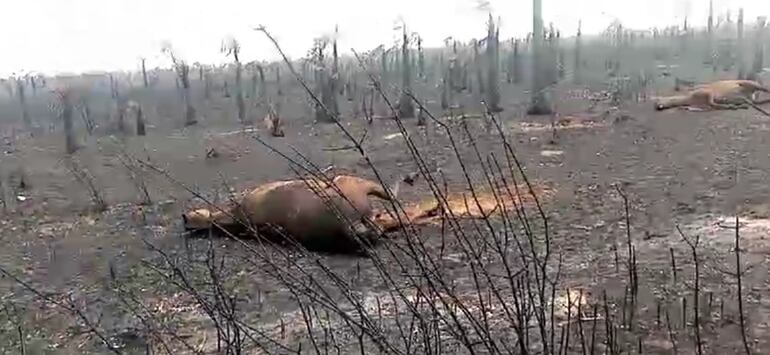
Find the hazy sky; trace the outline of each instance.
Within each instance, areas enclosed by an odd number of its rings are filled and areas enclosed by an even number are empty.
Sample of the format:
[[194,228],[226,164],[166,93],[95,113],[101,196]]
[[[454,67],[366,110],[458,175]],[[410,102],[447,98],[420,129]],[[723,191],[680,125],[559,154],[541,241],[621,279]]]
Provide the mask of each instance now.
[[[392,43],[397,33],[393,28],[399,19],[404,20],[410,30],[420,32],[426,46],[438,45],[449,35],[464,39],[484,36],[486,12],[476,10],[478,0],[2,0],[0,28],[0,76],[21,71],[36,71],[48,73],[138,68],[138,57],[147,57],[149,66],[166,65],[167,61],[160,55],[161,42],[169,41],[184,58],[191,62],[220,62],[225,59],[219,51],[222,38],[233,36],[241,42],[243,60],[274,59],[277,53],[261,34],[251,29],[263,23],[278,39],[290,56],[297,57],[303,55],[311,45],[313,37],[332,32],[336,23],[340,29],[340,48],[347,52],[352,47],[358,50],[368,50],[382,43]],[[687,15],[696,23],[705,23],[709,0],[544,0],[544,23],[553,22],[566,34],[574,33],[579,19],[583,20],[584,32],[598,32],[617,17],[628,27],[643,28],[678,23]],[[490,0],[490,9],[502,19],[501,37],[526,34],[531,29],[531,0]],[[714,0],[717,11],[745,7],[748,22],[753,22],[757,15],[770,15],[770,0]]]

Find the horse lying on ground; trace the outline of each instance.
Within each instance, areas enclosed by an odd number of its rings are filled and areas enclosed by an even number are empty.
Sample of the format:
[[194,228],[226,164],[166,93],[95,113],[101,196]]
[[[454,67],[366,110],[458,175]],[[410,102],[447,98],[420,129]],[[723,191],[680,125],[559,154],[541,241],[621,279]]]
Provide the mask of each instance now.
[[723,80],[695,86],[691,91],[684,95],[665,97],[660,98],[656,100],[655,107],[658,111],[678,107],[695,107],[703,109],[734,109],[745,108],[749,106],[770,117],[770,113],[759,107],[758,105],[770,102],[770,99],[758,100],[757,96],[759,92],[763,92],[770,93],[770,89],[763,86],[758,81],[746,80]]
[[381,184],[370,180],[348,175],[337,175],[330,183],[317,179],[303,179],[272,182],[260,186],[246,193],[227,207],[217,211],[211,211],[207,209],[197,209],[182,215],[185,230],[194,231],[220,230],[235,235],[256,230],[260,236],[276,242],[295,241],[309,250],[334,253],[358,253],[364,250],[363,246],[373,246],[382,238],[382,231],[372,224],[370,218],[373,212],[368,196],[373,196],[390,201],[390,197]]

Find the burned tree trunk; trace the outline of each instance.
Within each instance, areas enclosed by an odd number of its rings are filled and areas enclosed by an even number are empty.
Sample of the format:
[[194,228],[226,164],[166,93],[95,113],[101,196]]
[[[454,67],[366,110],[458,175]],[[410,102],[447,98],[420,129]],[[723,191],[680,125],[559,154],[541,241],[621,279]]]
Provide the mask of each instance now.
[[136,124],[136,134],[139,136],[146,136],[146,127],[143,114],[142,106],[138,102],[131,101],[130,106],[134,112],[135,116]]
[[575,49],[574,72],[574,83],[578,85],[582,84],[582,60],[581,56],[582,52],[582,21],[579,21],[578,28],[575,41]]
[[117,130],[122,134],[126,133],[124,118],[124,104],[119,92],[117,80],[110,74],[111,95],[114,102],[115,112],[116,116]]
[[716,50],[714,41],[713,0],[710,0],[709,5],[709,11],[707,27],[707,46],[706,61],[712,64],[712,72],[716,73],[717,69]]
[[312,77],[308,60],[303,60],[301,63],[301,77],[305,79],[307,82],[311,83],[314,78]]
[[449,102],[449,98],[451,89],[449,89],[449,85],[447,82],[447,76],[445,76],[442,79],[440,103],[442,111],[443,110],[447,110],[450,106]]
[[65,150],[67,154],[72,154],[77,151],[77,144],[75,138],[73,119],[73,110],[71,100],[71,92],[66,89],[57,92],[57,96],[60,108],[60,116],[63,122],[65,137]]
[[211,83],[211,76],[208,70],[202,67],[201,69],[203,77],[204,91],[204,99],[208,100],[210,99]]
[[561,46],[560,37],[560,31],[556,31],[556,41],[555,46],[556,44],[557,64],[557,76],[558,80],[563,80],[566,74],[565,67],[566,67],[565,63],[566,57],[564,48]]
[[489,20],[488,33],[486,43],[487,47],[486,50],[488,71],[486,95],[486,102],[491,112],[497,113],[503,111],[500,105],[499,78],[499,29],[495,24],[490,14]]
[[250,86],[249,97],[251,98],[252,102],[256,102],[257,96],[257,84],[258,80],[257,73],[258,72],[253,69],[258,66],[252,66],[250,65],[251,78],[250,79]]
[[[513,81],[513,53],[511,53],[506,56],[505,63],[506,84],[511,84]],[[516,47],[515,46],[515,39],[510,39],[512,48]]]
[[184,60],[178,59],[170,46],[164,46],[162,51],[170,56],[175,70],[180,88],[182,100],[185,107],[184,116],[184,126],[191,126],[197,124],[196,116],[196,112],[191,100],[190,91],[191,87],[189,77],[189,65]]
[[766,19],[765,15],[758,18],[754,48],[754,53],[752,67],[752,72],[755,78],[758,74],[762,72],[764,67],[764,56],[766,36],[765,37]]
[[235,65],[235,100],[238,118],[239,122],[242,124],[247,124],[245,103],[243,95],[242,74],[242,64],[239,57],[240,51],[240,45],[236,39],[230,39],[227,43],[223,43],[221,50],[227,56],[231,55],[233,57]]
[[325,85],[326,89],[323,95],[324,99],[323,102],[325,107],[330,111],[331,117],[326,117],[334,121],[338,116],[339,112],[337,100],[337,85],[339,76],[339,72],[337,50],[337,41],[335,36],[333,43],[333,64],[331,76],[326,75],[326,81]]
[[427,102],[423,102],[422,105],[418,106],[417,109],[417,126],[426,126],[427,122],[426,113],[424,109],[427,104]]
[[355,98],[354,85],[355,79],[351,73],[346,80],[344,87],[344,92],[346,96],[347,101],[349,102],[353,102]]
[[318,75],[321,79],[318,84],[318,90],[320,91],[321,101],[324,107],[317,105],[316,110],[316,119],[318,122],[329,123],[336,121],[337,113],[335,109],[336,107],[336,94],[329,74],[327,73],[325,68],[321,68]]
[[681,32],[677,33],[679,42],[679,49],[680,53],[684,53],[688,51],[689,34],[688,18],[686,15],[684,18],[683,28]]
[[258,96],[259,104],[267,106],[267,87],[265,75],[264,71],[264,67],[260,65],[257,65],[258,74],[259,74],[260,87]]
[[335,35],[332,44],[333,60],[331,72],[331,76],[328,80],[327,87],[328,85],[328,93],[326,93],[327,98],[324,102],[324,104],[331,112],[336,119],[339,115],[338,96],[340,93],[340,79],[339,60],[337,43],[338,29],[335,25]]
[[191,126],[197,124],[196,116],[196,112],[191,101],[190,92],[189,67],[186,63],[182,63],[178,71],[182,87],[183,95],[183,99],[185,107],[185,126]]
[[469,90],[471,86],[468,71],[469,64],[467,62],[463,62],[465,63],[462,63],[461,74],[460,85],[458,89],[458,93],[463,91],[464,90]]
[[117,122],[117,127],[118,131],[122,134],[126,134],[125,117],[125,106],[122,99],[118,97],[115,102]]
[[514,43],[513,56],[512,62],[513,68],[513,83],[516,84],[521,83],[522,79],[522,74],[523,70],[522,70],[521,47],[521,40],[516,39]]
[[80,114],[83,121],[88,135],[92,135],[95,128],[95,124],[92,117],[88,100],[84,97],[81,97],[79,105]]
[[394,47],[394,50],[397,52],[392,56],[391,67],[390,71],[395,74],[402,73],[401,68],[399,50],[401,48]]
[[340,72],[339,69],[339,62],[337,42],[338,29],[335,25],[335,36],[333,40],[332,46],[332,50],[333,60],[331,74],[331,88],[332,92],[336,93],[339,87],[338,83],[339,83]]
[[348,75],[345,66],[342,66],[341,70],[338,72],[337,77],[338,79],[336,84],[335,87],[337,89],[339,97],[340,96],[344,96],[346,95],[346,91],[349,85],[348,84],[349,80],[347,77]]
[[404,25],[401,53],[402,58],[401,62],[402,76],[402,93],[399,100],[399,118],[415,118],[414,108],[414,104],[411,99],[411,71],[409,47],[409,39],[406,31],[406,27]]
[[558,68],[559,64],[558,51],[558,40],[552,23],[549,27],[548,35],[546,35],[548,52],[547,56],[548,60],[547,79],[547,85],[556,84],[558,81]]
[[37,84],[34,76],[30,76],[29,79],[30,85],[32,89],[33,96],[36,96],[37,94]]
[[332,69],[332,73],[339,73],[339,62],[338,51],[337,42],[338,32],[338,28],[339,27],[335,26],[335,35],[333,39],[332,45],[333,65]]
[[62,114],[62,118],[64,123],[65,139],[66,150],[67,154],[73,154],[77,149],[77,145],[75,139],[75,135],[73,126],[72,111],[72,107],[68,100],[63,103]]
[[743,8],[739,8],[739,12],[737,26],[737,34],[736,53],[737,51],[736,59],[738,63],[738,79],[742,79],[746,78],[745,62],[744,57],[744,12]]
[[355,73],[351,75],[351,94],[354,98],[358,96],[359,90],[359,86],[358,79]]
[[276,78],[277,96],[282,96],[283,92],[281,82],[281,76],[280,65],[276,65],[275,68]]
[[388,55],[387,57],[388,52],[387,50],[383,50],[381,54],[381,72],[380,76],[381,76],[380,80],[384,83],[383,84],[387,81],[389,76],[388,71]]
[[149,84],[146,69],[146,60],[145,58],[141,58],[141,69],[142,71],[143,85],[146,90],[149,86]]
[[621,58],[623,51],[623,37],[624,31],[623,27],[621,23],[617,23],[615,38],[615,51],[613,57],[610,77],[616,77],[620,75],[621,65]]
[[17,79],[16,81],[17,93],[19,100],[21,111],[22,121],[26,128],[28,129],[32,128],[32,123],[31,119],[29,115],[28,108],[26,100],[24,81]]
[[143,116],[142,106],[137,106],[136,115],[136,125],[137,135],[141,136],[145,136],[146,134],[146,128]]
[[451,75],[450,68],[444,64],[444,58],[442,53],[439,58],[439,67],[441,71],[441,87],[440,104],[442,110],[447,110],[449,106],[449,97],[451,89]]
[[242,69],[240,61],[236,60],[236,76],[235,80],[236,90],[236,104],[238,115],[239,121],[243,124],[247,123],[245,104],[243,95],[242,84]]
[[474,89],[474,85],[471,85],[471,90],[479,95],[483,95],[485,91],[484,88],[484,82],[482,65],[480,57],[479,50],[480,45],[479,41],[474,39],[471,44],[473,49],[473,63],[476,79],[475,91]]
[[422,41],[421,37],[418,36],[417,40],[418,58],[418,74],[420,79],[425,80],[427,79],[425,73],[425,69],[424,52],[422,46]]
[[328,72],[326,66],[324,52],[327,42],[323,40],[317,40],[314,48],[316,69],[315,77],[317,94],[320,98],[322,105],[315,104],[315,116],[317,122],[328,123],[335,122],[338,116],[336,95],[336,91],[334,87],[334,80]]
[[543,36],[542,13],[542,4],[541,0],[533,0],[533,51],[532,70],[533,74],[531,100],[528,110],[528,114],[535,115],[542,115],[551,114],[552,111],[550,103],[546,96],[545,90],[547,86],[545,82],[544,69],[542,66],[543,56]]

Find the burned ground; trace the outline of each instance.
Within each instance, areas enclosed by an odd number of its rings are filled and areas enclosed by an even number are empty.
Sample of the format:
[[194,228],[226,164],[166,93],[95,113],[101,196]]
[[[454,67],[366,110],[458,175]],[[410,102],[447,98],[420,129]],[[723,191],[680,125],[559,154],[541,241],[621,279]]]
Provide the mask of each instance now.
[[[66,167],[60,135],[19,136],[0,162],[7,205],[0,221],[0,264],[9,274],[3,280],[2,342],[5,351],[13,352],[23,344],[30,353],[108,352],[104,339],[122,353],[143,353],[146,348],[184,353],[216,352],[223,339],[243,341],[245,350],[279,353],[371,349],[398,342],[400,352],[455,352],[468,346],[456,332],[460,323],[472,330],[467,337],[481,353],[492,352],[498,342],[483,338],[488,333],[516,345],[515,326],[499,301],[512,299],[508,288],[498,300],[490,293],[490,280],[476,281],[482,263],[500,283],[507,283],[503,262],[490,250],[495,231],[520,232],[523,222],[505,228],[505,219],[460,222],[470,243],[441,223],[416,228],[425,249],[416,253],[399,232],[377,251],[386,264],[363,258],[309,254],[248,241],[188,237],[182,232],[180,213],[202,204],[184,185],[215,202],[258,183],[296,176],[291,164],[258,141],[255,136],[298,161],[297,150],[316,166],[374,178],[373,172],[349,143],[335,124],[311,124],[299,87],[290,87],[282,104],[285,137],[270,137],[262,126],[244,128],[235,123],[233,105],[223,98],[202,104],[200,125],[180,128],[176,106],[165,112],[161,104],[148,111],[148,136],[95,136],[84,138],[76,157],[108,204],[105,212],[94,211],[90,193]],[[564,85],[554,92],[559,117],[524,115],[526,96],[519,87],[503,86],[502,136],[482,118],[449,117],[431,100],[428,108],[448,127],[459,150],[453,150],[448,134],[433,122],[418,128],[415,118],[403,122],[431,172],[454,190],[468,189],[465,172],[477,189],[487,185],[484,169],[493,166],[487,158],[493,154],[508,173],[504,136],[535,188],[548,222],[547,231],[533,203],[526,204],[528,227],[539,245],[547,233],[551,250],[548,275],[559,275],[554,295],[586,298],[578,323],[556,309],[549,345],[578,353],[592,341],[579,338],[595,333],[597,350],[616,342],[619,349],[645,348],[644,353],[670,353],[673,347],[689,353],[694,347],[694,324],[698,324],[706,353],[736,353],[742,351],[733,247],[736,211],[740,218],[743,295],[749,344],[760,354],[770,346],[767,262],[770,204],[767,118],[751,110],[700,112],[673,111],[655,112],[651,102],[602,103],[587,113],[588,102]],[[341,124],[364,141],[367,154],[387,184],[418,169],[394,120],[377,119],[371,124],[350,115],[352,108],[345,102]],[[452,280],[452,306],[437,300],[443,293],[415,296],[414,279],[402,270],[419,271],[419,260],[432,255],[442,272],[432,280]],[[630,243],[636,256],[638,283],[635,306],[628,305],[628,239],[623,195],[629,205]],[[698,237],[700,318],[693,318],[694,268],[692,253],[676,227],[691,241]],[[399,197],[414,203],[432,195],[425,180],[420,178],[414,186],[402,186]],[[333,304],[297,292],[313,287],[315,280],[324,285]],[[127,168],[118,158],[134,157],[168,173],[168,177],[140,164]],[[433,326],[441,345],[416,343]],[[463,250],[469,244],[483,249],[475,262]],[[381,328],[387,341],[370,341],[378,335],[355,330]],[[383,274],[404,285],[399,298]],[[216,307],[231,301],[237,302],[232,315]],[[147,186],[150,203],[142,205],[143,194],[136,181]],[[10,278],[11,274],[41,293],[36,294]],[[401,337],[412,331],[418,334],[411,345]],[[531,334],[541,334],[536,321],[530,318]],[[427,96],[436,94],[427,86],[416,89]],[[377,324],[357,328],[364,317]],[[511,243],[510,260],[519,256]],[[227,336],[216,332],[232,326]],[[571,337],[559,339],[565,328]],[[533,339],[533,349],[544,345]]]

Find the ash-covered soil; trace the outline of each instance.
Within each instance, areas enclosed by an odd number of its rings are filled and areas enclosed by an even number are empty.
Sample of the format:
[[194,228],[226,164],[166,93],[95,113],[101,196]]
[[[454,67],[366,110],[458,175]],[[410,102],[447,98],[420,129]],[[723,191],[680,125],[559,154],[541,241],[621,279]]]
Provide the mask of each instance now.
[[[154,334],[169,339],[180,353],[216,350],[216,332],[194,296],[172,281],[167,261],[176,261],[205,290],[207,273],[203,261],[211,249],[227,257],[221,266],[237,298],[240,321],[260,329],[283,345],[270,344],[281,354],[303,343],[302,352],[312,352],[302,314],[293,295],[270,274],[269,262],[292,260],[310,274],[325,275],[317,260],[349,282],[371,312],[392,320],[397,308],[371,259],[329,255],[307,256],[290,249],[276,249],[247,241],[264,255],[278,255],[272,260],[259,258],[239,241],[186,237],[182,231],[180,213],[202,203],[170,179],[147,169],[136,172],[148,187],[152,204],[139,206],[142,197],[126,167],[118,159],[122,151],[152,163],[182,183],[221,203],[227,190],[241,190],[265,181],[295,177],[290,164],[252,138],[252,134],[298,160],[293,148],[321,168],[374,177],[355,150],[337,149],[349,144],[335,125],[311,125],[297,107],[286,116],[285,138],[269,138],[261,127],[241,133],[236,125],[218,124],[171,130],[150,130],[148,137],[88,138],[76,157],[91,174],[109,206],[105,212],[95,212],[87,189],[64,167],[60,136],[23,139],[0,160],[7,205],[0,221],[1,267],[53,298],[67,295],[122,351],[142,353],[152,337],[139,314],[155,316]],[[626,233],[624,206],[618,187],[629,197],[631,236],[637,257],[640,290],[635,335],[621,340],[631,344],[642,343],[646,353],[671,353],[672,343],[665,325],[657,325],[659,303],[666,303],[679,351],[689,352],[693,346],[692,327],[682,327],[682,296],[692,301],[693,262],[690,250],[677,231],[677,225],[688,238],[700,237],[702,313],[702,337],[708,353],[738,353],[742,348],[738,319],[733,246],[736,211],[741,217],[744,296],[750,341],[758,354],[770,349],[770,303],[766,300],[770,219],[768,176],[770,119],[752,110],[706,112],[654,111],[650,102],[628,103],[612,108],[605,103],[586,114],[586,103],[563,92],[556,100],[565,126],[553,131],[549,116],[525,116],[512,98],[499,119],[531,182],[550,191],[540,199],[548,219],[554,259],[562,258],[560,278],[562,289],[583,289],[594,303],[605,289],[614,308],[621,307],[626,280]],[[29,353],[57,353],[108,352],[79,316],[45,302],[6,276],[2,281],[4,305],[1,341],[12,354],[18,349],[20,329]],[[387,183],[418,169],[393,121],[377,120],[371,125],[348,117],[341,123],[359,138],[366,130],[365,149]],[[426,129],[416,127],[415,120],[403,121],[431,170],[440,169],[450,186],[462,190],[466,185],[464,173],[446,134],[433,123]],[[466,169],[476,185],[486,184],[473,144],[485,159],[491,153],[505,160],[505,151],[495,130],[487,131],[479,117],[465,120],[474,140],[467,137],[459,119],[440,118],[449,125]],[[441,238],[441,225],[419,226],[420,236],[430,253],[441,256],[442,270],[472,305],[475,293],[468,262],[453,241]],[[400,198],[414,202],[430,194],[422,178],[413,186],[402,186]],[[337,342],[355,350],[356,336],[339,330]],[[214,158],[205,158],[210,147],[220,153]],[[488,304],[490,318],[503,317]],[[672,252],[676,263],[677,279],[672,274]],[[530,205],[533,223],[542,224]],[[389,243],[402,244],[397,233]],[[514,337],[504,326],[501,336]],[[23,175],[26,187],[16,186]],[[572,351],[580,352],[575,338]]]

